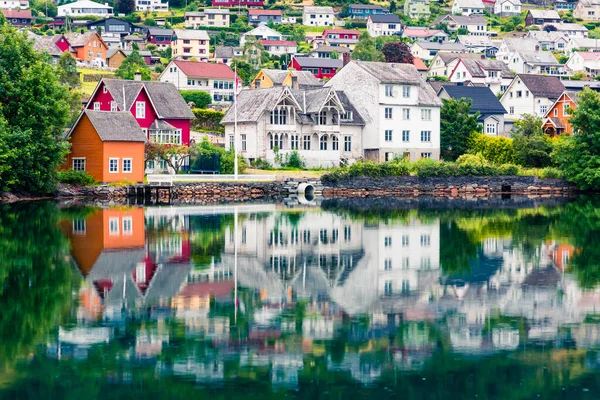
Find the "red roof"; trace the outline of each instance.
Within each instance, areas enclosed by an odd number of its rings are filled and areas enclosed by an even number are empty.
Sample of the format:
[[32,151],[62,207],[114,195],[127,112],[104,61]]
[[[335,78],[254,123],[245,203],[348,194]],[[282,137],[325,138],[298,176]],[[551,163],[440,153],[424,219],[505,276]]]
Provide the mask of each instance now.
[[416,57],[414,57],[413,60],[413,64],[419,72],[420,71],[427,71],[428,69],[428,68],[420,58]]
[[260,39],[262,40],[259,40],[261,44],[266,45],[271,45],[290,46],[297,46],[297,44],[295,41],[277,40],[266,40]]
[[278,15],[282,15],[282,11],[280,10],[273,10],[255,9],[257,10],[251,9],[253,10],[249,10],[249,15],[272,15],[276,16]]
[[346,34],[359,35],[360,37],[360,31],[356,30],[340,29],[329,29],[331,30],[326,30],[322,33],[324,37],[328,35],[329,34]]
[[421,29],[409,27],[408,27],[404,29],[404,34],[402,34],[406,37],[427,37],[435,35],[442,32],[441,30],[427,29]]
[[5,16],[7,19],[12,18],[19,18],[32,19],[32,17],[31,10],[4,10],[3,8],[2,12]]
[[594,52],[578,52],[576,53],[580,56],[585,60],[591,61],[600,59],[600,53]]
[[181,70],[186,76],[207,78],[230,79],[235,79],[235,73],[227,64],[191,61],[173,60],[174,64],[181,69]]

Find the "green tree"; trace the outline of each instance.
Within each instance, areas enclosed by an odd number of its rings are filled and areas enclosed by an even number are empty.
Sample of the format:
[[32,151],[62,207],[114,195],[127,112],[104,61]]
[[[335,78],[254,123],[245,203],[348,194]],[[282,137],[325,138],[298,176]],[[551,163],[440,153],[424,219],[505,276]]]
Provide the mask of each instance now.
[[386,62],[391,63],[397,63],[412,64],[414,59],[414,58],[407,44],[403,42],[387,42],[381,50],[385,58]]
[[80,86],[80,75],[76,67],[76,61],[70,52],[64,52],[60,57],[58,62],[59,82],[64,85],[75,88]]
[[579,188],[596,190],[600,189],[600,94],[586,87],[579,95],[579,99],[570,121],[576,134],[564,138],[559,142],[554,154],[554,159],[566,178],[576,184]]
[[119,13],[124,14],[130,14],[134,12],[135,10],[135,0],[116,0],[116,8]]
[[336,51],[332,51],[330,55],[330,58],[333,59],[339,59],[339,53]]
[[207,106],[211,104],[212,100],[211,95],[207,92],[195,90],[193,91],[182,91],[180,92],[186,102],[194,102],[195,108],[199,108],[203,109],[207,108]]
[[141,74],[143,80],[151,80],[151,71],[144,59],[139,53],[138,51],[134,50],[121,64],[116,71],[116,75],[123,79],[133,80],[135,76],[135,73],[139,71]]
[[143,23],[146,26],[157,26],[157,24],[153,17],[149,17],[145,19]]
[[151,142],[147,142],[145,146],[145,161],[159,160],[163,161],[176,172],[176,175],[189,157],[190,151],[190,147],[185,145],[165,144]]
[[358,42],[352,54],[352,58],[356,60],[365,61],[384,61],[385,59],[382,53],[377,50],[375,40],[373,40],[367,32],[360,35]]
[[515,161],[520,165],[528,167],[540,168],[549,166],[551,163],[552,146],[548,138],[543,133],[541,128],[543,123],[542,119],[537,116],[529,114],[525,114],[520,119],[515,122],[515,126],[513,132],[513,144],[515,151]]
[[442,99],[443,103],[440,116],[441,120],[441,147],[440,145],[442,158],[446,160],[455,160],[460,156],[466,153],[469,147],[469,141],[473,133],[478,130],[479,126],[477,120],[479,114],[470,115],[471,100],[459,99],[461,100],[451,99]]
[[49,192],[55,189],[57,167],[61,164],[68,149],[67,143],[63,140],[65,128],[70,116],[68,88],[60,84],[56,69],[46,61],[45,57],[36,52],[25,34],[19,32],[7,23],[3,15],[0,15],[0,98],[0,158],[4,164],[0,171],[0,190],[20,189],[35,192]]

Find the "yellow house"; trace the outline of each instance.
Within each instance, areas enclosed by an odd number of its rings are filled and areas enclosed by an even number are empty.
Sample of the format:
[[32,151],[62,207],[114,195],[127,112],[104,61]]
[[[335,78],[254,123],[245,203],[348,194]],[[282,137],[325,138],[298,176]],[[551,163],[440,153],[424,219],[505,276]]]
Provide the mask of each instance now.
[[283,70],[267,69],[262,69],[250,84],[253,89],[262,88],[269,88],[275,86],[287,86],[299,88],[315,88],[322,87],[324,83],[318,79],[309,71]]

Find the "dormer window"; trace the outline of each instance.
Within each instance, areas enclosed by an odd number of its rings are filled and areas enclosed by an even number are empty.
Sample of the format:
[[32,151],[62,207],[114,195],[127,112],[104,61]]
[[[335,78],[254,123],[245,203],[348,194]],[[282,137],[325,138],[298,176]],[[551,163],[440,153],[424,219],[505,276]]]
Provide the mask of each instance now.
[[346,111],[346,112],[341,114],[341,121],[347,122],[353,120],[353,115],[352,111]]

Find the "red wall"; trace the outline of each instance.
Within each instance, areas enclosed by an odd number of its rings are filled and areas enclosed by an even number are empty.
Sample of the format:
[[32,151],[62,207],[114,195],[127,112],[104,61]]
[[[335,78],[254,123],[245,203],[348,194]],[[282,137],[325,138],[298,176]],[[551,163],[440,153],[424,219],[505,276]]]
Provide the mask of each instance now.
[[[105,111],[111,111],[111,103],[113,100],[113,98],[109,92],[104,93],[103,89],[104,85],[103,82],[96,92],[95,96],[89,100],[86,108],[93,110],[93,102],[100,102],[100,110]],[[124,105],[121,104],[117,104],[118,110],[121,111]]]
[[186,120],[180,119],[167,119],[163,120],[165,121],[177,128],[182,130],[182,144],[188,145],[189,147],[190,137],[190,120],[184,119]]
[[145,101],[145,118],[141,119],[135,118],[142,129],[148,129],[157,118],[157,115],[154,110],[145,89],[142,89],[138,95],[136,99],[132,105],[130,111],[135,117],[136,113],[136,102],[141,101]]
[[67,51],[69,47],[69,44],[63,35],[56,43],[56,46],[63,52]]
[[[326,74],[323,73],[321,68],[319,68],[319,72],[316,74],[313,73],[314,76],[319,79],[327,78],[328,79],[332,78],[336,73],[337,72],[336,68],[330,68],[330,73]],[[296,70],[307,70],[309,69],[304,69],[300,66],[295,58],[291,60],[290,67],[295,69]]]

